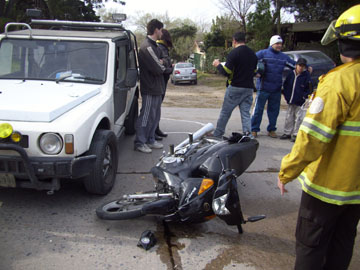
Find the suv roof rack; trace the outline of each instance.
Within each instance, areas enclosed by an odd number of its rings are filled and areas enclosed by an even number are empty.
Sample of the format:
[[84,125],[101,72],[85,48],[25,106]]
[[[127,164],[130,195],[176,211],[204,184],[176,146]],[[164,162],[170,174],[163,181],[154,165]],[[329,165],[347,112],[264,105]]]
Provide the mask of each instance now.
[[93,22],[75,21],[53,20],[40,20],[32,19],[31,21],[31,25],[52,26],[74,29],[74,28],[81,29],[95,29],[99,30],[110,29],[124,30],[124,27],[119,23],[113,23]]

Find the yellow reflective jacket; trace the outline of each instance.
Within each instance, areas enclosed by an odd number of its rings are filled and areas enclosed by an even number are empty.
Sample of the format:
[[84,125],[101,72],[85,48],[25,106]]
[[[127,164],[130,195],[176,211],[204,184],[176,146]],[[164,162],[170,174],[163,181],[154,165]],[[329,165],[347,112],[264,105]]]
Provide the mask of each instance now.
[[320,78],[316,97],[309,108],[301,126],[291,153],[285,156],[282,161],[279,176],[280,181],[285,184],[296,178],[301,182],[303,190],[309,194],[325,202],[339,205],[350,204],[360,204],[360,59],[338,66]]

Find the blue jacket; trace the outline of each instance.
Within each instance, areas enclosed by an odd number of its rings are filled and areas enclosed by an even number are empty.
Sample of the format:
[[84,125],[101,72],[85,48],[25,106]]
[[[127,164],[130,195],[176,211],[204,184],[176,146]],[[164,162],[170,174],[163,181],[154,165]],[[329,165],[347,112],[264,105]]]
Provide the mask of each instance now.
[[308,95],[311,94],[312,90],[312,83],[310,73],[306,70],[300,74],[296,76],[296,75],[295,71],[290,72],[286,78],[283,85],[283,93],[286,100],[288,104],[293,104],[299,106],[303,105],[304,102]]
[[285,66],[289,66],[290,68],[294,69],[295,65],[295,61],[293,60],[287,55],[281,52],[275,51],[270,45],[267,49],[261,50],[256,53],[256,55],[259,61],[263,61],[265,65],[265,73],[257,82],[257,89],[272,93],[280,92],[282,87],[282,74]]

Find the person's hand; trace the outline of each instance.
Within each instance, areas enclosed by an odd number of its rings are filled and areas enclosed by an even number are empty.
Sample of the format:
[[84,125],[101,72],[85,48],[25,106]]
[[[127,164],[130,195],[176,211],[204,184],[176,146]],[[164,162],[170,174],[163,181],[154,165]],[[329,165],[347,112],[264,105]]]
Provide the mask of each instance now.
[[279,178],[278,179],[278,183],[277,183],[279,190],[280,188],[281,195],[284,195],[284,193],[289,192],[285,189],[285,185],[281,182]]
[[212,64],[214,67],[217,67],[220,63],[219,59],[215,59]]
[[262,76],[258,73],[256,73],[255,77],[258,78],[260,78]]

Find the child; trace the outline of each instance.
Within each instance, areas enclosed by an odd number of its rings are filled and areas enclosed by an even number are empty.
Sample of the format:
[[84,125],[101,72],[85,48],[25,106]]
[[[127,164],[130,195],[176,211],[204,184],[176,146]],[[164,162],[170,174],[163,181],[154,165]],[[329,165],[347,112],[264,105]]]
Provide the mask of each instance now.
[[308,95],[312,93],[312,84],[310,74],[307,70],[307,61],[303,58],[299,58],[296,63],[295,70],[289,73],[284,82],[283,87],[283,94],[288,104],[284,128],[284,133],[279,139],[290,139],[294,142],[296,138],[300,125],[305,115],[305,111],[302,110],[301,107],[304,103]]

